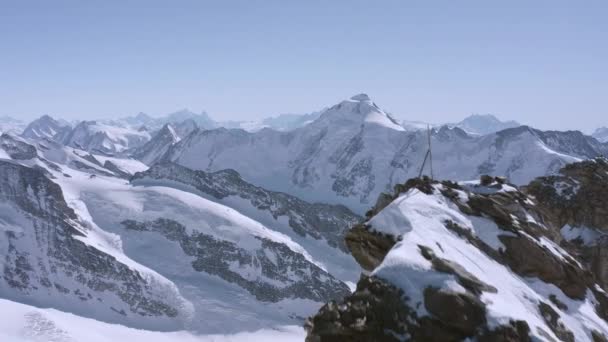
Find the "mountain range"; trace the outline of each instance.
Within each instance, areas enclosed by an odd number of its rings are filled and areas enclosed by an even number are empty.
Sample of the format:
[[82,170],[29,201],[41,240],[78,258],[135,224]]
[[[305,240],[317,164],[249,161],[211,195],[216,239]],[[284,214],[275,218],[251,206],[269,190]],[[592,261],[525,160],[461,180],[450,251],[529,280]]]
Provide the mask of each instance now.
[[[474,115],[456,124],[432,125],[399,121],[365,94],[359,94],[320,111],[305,115],[286,114],[254,122],[219,122],[202,113],[183,110],[156,118],[142,113],[121,119],[68,122],[45,115],[29,124],[9,118],[0,119],[0,254],[2,269],[0,300],[14,315],[0,326],[1,340],[62,341],[82,340],[86,329],[100,341],[133,339],[158,341],[259,340],[412,340],[600,341],[608,335],[608,280],[605,275],[606,184],[608,145],[600,128],[592,137],[577,131],[544,131],[486,115]],[[424,162],[430,141],[431,158]]]
[[[318,119],[307,125],[291,131],[283,132],[267,129],[255,132],[227,129],[197,130],[173,145],[157,160],[166,160],[197,170],[215,171],[227,168],[237,169],[246,179],[270,189],[296,194],[307,200],[344,204],[361,213],[372,204],[381,192],[389,191],[400,181],[418,176],[428,145],[427,133],[419,130],[409,132],[391,116],[378,107],[366,94],[360,94],[327,109]],[[513,183],[524,184],[537,176],[555,172],[567,163],[608,154],[608,145],[576,131],[563,132],[538,130],[525,126],[515,127],[484,135],[472,135],[460,128],[445,125],[431,130],[432,157],[434,176],[443,179],[476,179],[482,174],[494,174],[508,177]]]

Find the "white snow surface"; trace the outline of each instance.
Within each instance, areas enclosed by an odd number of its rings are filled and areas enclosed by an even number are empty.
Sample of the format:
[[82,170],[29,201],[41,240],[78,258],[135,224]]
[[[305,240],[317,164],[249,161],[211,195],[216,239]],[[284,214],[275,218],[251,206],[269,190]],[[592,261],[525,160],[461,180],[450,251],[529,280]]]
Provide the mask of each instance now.
[[18,303],[0,298],[0,314],[2,318],[0,322],[0,341],[7,342],[75,342],[83,341],[94,342],[144,341],[149,342],[245,342],[256,341],[281,342],[302,341],[306,335],[304,329],[298,326],[280,326],[253,331],[219,335],[198,335],[189,331],[160,332],[135,329],[116,324],[110,324],[52,309],[39,308]]
[[[560,314],[564,323],[575,335],[577,341],[591,341],[591,331],[595,329],[604,333],[608,332],[608,326],[595,312],[593,308],[594,298],[590,291],[585,300],[579,301],[570,299],[563,294],[559,288],[536,279],[525,279],[518,276],[445,227],[443,222],[450,220],[475,232],[475,234],[495,248],[500,247],[500,241],[496,238],[498,234],[506,234],[482,218],[472,218],[463,214],[435,188],[435,193],[428,195],[414,188],[400,196],[368,222],[373,230],[397,236],[401,239],[386,256],[381,265],[374,270],[373,274],[389,281],[404,290],[406,296],[410,298],[409,306],[417,309],[420,315],[427,315],[424,305],[416,305],[423,302],[423,290],[427,287],[450,288],[455,291],[462,291],[452,275],[435,271],[428,260],[422,256],[418,246],[422,245],[432,249],[437,256],[457,263],[479,279],[497,289],[497,293],[484,292],[480,298],[487,306],[487,318],[490,326],[505,324],[511,319],[527,321],[531,328],[531,333],[541,341],[547,341],[546,337],[539,334],[537,328],[541,328],[556,340],[537,309],[540,301],[545,302]],[[567,256],[567,252],[555,245],[544,240],[536,243],[548,245],[552,252],[561,257]],[[552,304],[548,297],[551,293],[566,303],[569,309],[564,311]]]
[[[120,223],[124,220],[150,221],[160,218],[174,219],[185,225],[190,232],[198,231],[236,243],[239,247],[252,250],[260,247],[260,242],[254,236],[265,238],[284,244],[297,253],[301,254],[312,263],[324,268],[323,264],[314,259],[303,247],[284,234],[274,231],[228,207],[188,192],[161,186],[132,186],[124,180],[111,177],[101,176],[91,179],[87,173],[70,170],[70,178],[57,173],[55,181],[61,185],[67,202],[88,222],[95,222],[93,231],[102,236],[111,236],[115,244],[114,249],[103,243],[103,238],[86,238],[92,245],[123,260],[121,253],[171,279],[179,291],[194,309],[184,327],[204,333],[222,333],[265,328],[274,324],[296,324],[300,322],[294,317],[305,317],[315,312],[321,304],[306,300],[286,300],[276,303],[262,303],[243,289],[210,274],[193,271],[190,257],[186,256],[179,246],[153,233],[127,231]],[[243,268],[237,272],[244,274],[252,271]],[[260,277],[259,281],[269,282],[268,278]]]

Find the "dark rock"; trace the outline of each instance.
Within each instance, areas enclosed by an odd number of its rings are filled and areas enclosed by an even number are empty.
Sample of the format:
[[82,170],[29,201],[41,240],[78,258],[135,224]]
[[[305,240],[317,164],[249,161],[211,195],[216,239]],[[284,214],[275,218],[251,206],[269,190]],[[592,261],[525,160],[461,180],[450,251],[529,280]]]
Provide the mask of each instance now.
[[530,331],[528,324],[524,321],[510,321],[508,325],[503,325],[496,328],[492,330],[485,330],[479,335],[478,340],[480,342],[531,342],[532,340],[529,335]]
[[536,242],[529,238],[524,236],[515,237],[507,236],[499,236],[500,239],[506,247],[504,257],[510,268],[518,274],[529,277],[537,277],[545,282],[553,284],[560,288],[567,296],[576,299],[584,299],[589,285],[592,284],[592,277],[590,273],[582,269],[573,263],[565,261],[557,256],[547,249],[542,247]]
[[574,334],[564,326],[565,325],[561,322],[559,314],[549,305],[545,303],[541,302],[539,305],[539,310],[543,318],[547,324],[552,330],[555,334],[561,340],[565,342],[574,342]]
[[382,261],[390,249],[395,245],[396,241],[394,237],[376,232],[369,229],[364,225],[360,224],[348,231],[345,238],[346,244],[356,261],[365,269],[370,271],[377,267]]
[[475,296],[465,293],[456,293],[448,290],[429,287],[424,290],[424,304],[426,308],[431,314],[445,325],[462,333],[463,336],[473,336],[479,327],[486,323],[485,312],[485,305]]

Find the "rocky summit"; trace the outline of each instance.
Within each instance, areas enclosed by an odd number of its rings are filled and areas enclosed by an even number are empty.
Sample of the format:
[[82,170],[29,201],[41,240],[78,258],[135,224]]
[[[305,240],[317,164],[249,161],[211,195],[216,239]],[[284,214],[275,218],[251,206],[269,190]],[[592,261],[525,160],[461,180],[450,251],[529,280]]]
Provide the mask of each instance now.
[[608,336],[608,309],[606,244],[608,204],[608,160],[597,158],[567,165],[555,175],[536,178],[526,186],[518,187],[499,177],[482,176],[479,181],[469,182],[436,181],[428,178],[412,179],[395,187],[394,193],[381,195],[376,205],[368,212],[366,221],[353,227],[346,235],[346,244],[356,260],[368,273],[362,275],[354,292],[342,300],[329,302],[307,321],[308,341],[606,341]]

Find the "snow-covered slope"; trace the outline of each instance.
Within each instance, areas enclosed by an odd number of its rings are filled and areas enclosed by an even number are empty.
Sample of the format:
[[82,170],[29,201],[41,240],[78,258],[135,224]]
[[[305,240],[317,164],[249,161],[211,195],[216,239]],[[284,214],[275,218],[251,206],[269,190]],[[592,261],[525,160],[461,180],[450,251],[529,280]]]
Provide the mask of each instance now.
[[502,121],[495,117],[494,115],[488,114],[483,115],[479,114],[474,114],[467,117],[458,123],[454,124],[454,126],[462,129],[468,133],[473,134],[480,135],[484,135],[494,133],[506,129],[521,126],[518,122],[510,120],[511,121]]
[[52,307],[110,322],[151,329],[177,329],[185,324],[191,313],[188,302],[181,296],[175,285],[157,273],[133,261],[122,253],[118,237],[100,230],[93,222],[87,221],[82,212],[73,209],[63,195],[62,189],[52,181],[42,168],[32,168],[9,161],[0,161],[0,178],[1,229],[5,237],[0,247],[3,263],[3,277],[0,281],[0,297],[43,307]]
[[302,246],[334,276],[344,281],[355,282],[361,269],[354,263],[347,250],[343,240],[346,230],[363,219],[343,206],[318,203],[309,203],[285,193],[269,191],[246,182],[234,170],[224,170],[212,173],[191,170],[175,164],[157,164],[144,172],[136,173],[130,181],[135,185],[161,185],[196,193],[206,198],[230,207],[240,212],[274,230],[285,234]]
[[608,127],[603,127],[596,129],[592,135],[595,138],[599,141],[604,143],[608,142]]
[[425,131],[429,128],[434,128],[439,127],[442,125],[437,125],[424,122],[420,121],[404,120],[400,122],[400,124],[405,130],[410,131]]
[[[367,95],[361,94],[327,109],[317,120],[301,128],[288,132],[278,132],[267,128],[255,133],[238,130],[220,129],[194,132],[172,147],[163,158],[193,169],[215,171],[228,168],[237,170],[245,179],[269,189],[290,193],[311,201],[319,201],[344,204],[361,213],[384,191],[390,191],[394,185],[406,179],[417,176],[427,148],[427,132],[407,131],[371,101]],[[483,136],[471,136],[458,128],[443,127],[433,130],[432,142],[435,177],[450,179],[472,179],[487,173],[509,177],[512,182],[522,185],[536,176],[553,173],[566,163],[593,157],[606,153],[608,148],[577,132],[543,132],[523,126]]]
[[150,133],[145,129],[134,129],[105,124],[94,121],[83,121],[76,126],[61,142],[65,145],[95,153],[109,155],[114,155],[119,154],[129,149],[133,149],[143,145],[151,139]]
[[[390,195],[370,211],[368,221],[350,231],[346,238],[351,250],[361,265],[372,272],[359,281],[356,292],[342,301],[328,303],[307,325],[310,341],[351,339],[356,340],[409,341],[530,341],[602,341],[608,336],[608,299],[601,269],[592,267],[599,261],[606,261],[564,240],[548,209],[553,202],[538,202],[536,197],[520,191],[513,185],[505,184],[503,179],[485,177],[479,182],[457,183],[415,179],[397,187],[394,195]],[[599,160],[601,168],[580,162],[571,168],[591,171],[578,174],[591,175],[595,172],[608,172],[608,163]],[[605,208],[605,200],[601,206],[587,203],[591,212],[601,213],[600,208]],[[597,179],[587,178],[589,190]],[[583,181],[565,168],[564,173]],[[604,188],[605,183],[596,183]]]
[[27,127],[23,130],[22,136],[29,139],[42,139],[44,138],[62,140],[65,135],[72,129],[69,124],[60,120],[56,120],[48,115],[43,115],[43,116],[29,123]]
[[109,324],[53,309],[43,309],[6,300],[0,298],[0,314],[3,318],[0,322],[0,340],[4,342],[73,342],[77,341],[100,342],[134,341],[161,342],[245,342],[258,341],[281,342],[302,341],[304,337],[304,330],[297,326],[289,326],[235,334],[223,335],[200,335],[184,331],[176,332],[160,332],[135,329],[116,324]]
[[[52,140],[30,140],[2,135],[0,148],[0,229],[7,237],[0,250],[5,275],[0,282],[0,297],[38,306],[50,307],[107,322],[148,329],[174,331],[183,329],[205,333],[232,333],[302,323],[304,317],[315,311],[322,302],[349,294],[349,288],[345,281],[354,279],[355,270],[337,272],[340,278],[329,273],[325,261],[332,265],[338,264],[334,257],[345,253],[324,240],[310,239],[306,247],[298,243],[291,235],[307,243],[307,238],[293,232],[292,225],[306,230],[307,235],[333,236],[334,232],[316,232],[302,212],[294,209],[284,213],[271,211],[282,206],[262,208],[235,202],[234,207],[251,209],[267,226],[222,203],[216,198],[161,182],[146,186],[125,181],[133,173],[144,171],[147,167],[138,161],[97,155],[62,145]],[[328,228],[330,223],[341,219],[339,210],[334,212],[316,208],[326,216],[320,220]],[[233,188],[231,193],[235,200],[239,195]],[[265,190],[248,185],[263,194]],[[285,222],[287,216],[297,222]]]

